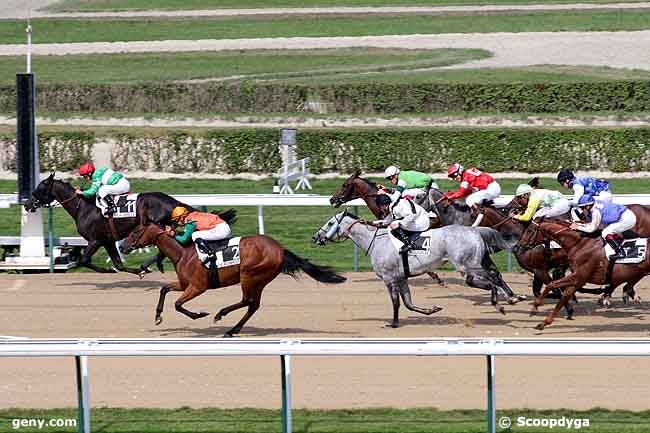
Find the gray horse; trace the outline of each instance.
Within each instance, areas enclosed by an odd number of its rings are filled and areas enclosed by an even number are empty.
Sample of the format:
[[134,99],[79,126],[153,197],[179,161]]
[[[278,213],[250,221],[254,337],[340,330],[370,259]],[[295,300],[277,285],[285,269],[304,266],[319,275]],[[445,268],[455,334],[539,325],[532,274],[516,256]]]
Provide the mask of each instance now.
[[[510,304],[526,299],[524,295],[515,295],[505,282],[489,256],[490,253],[510,248],[516,243],[516,239],[506,240],[495,230],[488,228],[476,228],[454,225],[431,230],[427,253],[422,255],[408,255],[409,276],[415,276],[430,272],[438,267],[447,259],[453,263],[457,271],[464,273],[469,286],[491,291],[491,304],[504,315],[504,307],[498,305],[497,294],[500,289]],[[397,327],[399,323],[398,315],[400,304],[400,296],[407,309],[427,315],[440,311],[442,307],[422,308],[413,304],[402,258],[392,240],[388,230],[368,225],[356,216],[345,211],[337,214],[327,221],[314,235],[313,241],[322,246],[328,241],[350,239],[370,256],[372,267],[375,272],[384,282],[390,294],[393,306],[393,316],[392,327]]]

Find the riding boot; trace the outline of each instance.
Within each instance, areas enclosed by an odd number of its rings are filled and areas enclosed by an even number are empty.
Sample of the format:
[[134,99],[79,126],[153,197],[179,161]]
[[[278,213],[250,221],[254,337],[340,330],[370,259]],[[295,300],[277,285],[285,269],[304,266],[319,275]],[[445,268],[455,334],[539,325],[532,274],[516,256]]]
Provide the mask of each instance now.
[[400,254],[404,254],[415,247],[409,238],[408,235],[402,228],[399,227],[391,231],[391,232],[395,237],[403,243],[403,245],[400,250]]
[[[625,257],[625,253],[622,246],[619,236],[616,234],[610,234],[606,236],[605,240],[607,244],[611,246],[614,251],[614,254],[608,257],[609,260],[606,277],[606,283],[609,289],[611,285],[611,278],[614,265],[617,259]],[[611,294],[611,288],[610,291]]]
[[200,238],[195,239],[195,243],[198,247],[200,251],[209,256],[211,256],[215,255],[215,251],[212,250],[204,239]]
[[106,215],[110,217],[111,216],[115,213],[117,209],[112,196],[108,193],[103,199],[107,206]]

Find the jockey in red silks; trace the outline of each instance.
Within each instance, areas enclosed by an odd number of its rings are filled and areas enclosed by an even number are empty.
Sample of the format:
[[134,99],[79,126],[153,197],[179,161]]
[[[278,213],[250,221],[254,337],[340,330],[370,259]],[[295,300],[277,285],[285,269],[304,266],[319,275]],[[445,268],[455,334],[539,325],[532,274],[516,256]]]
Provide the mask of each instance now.
[[494,200],[500,195],[501,191],[500,185],[490,175],[475,168],[464,169],[460,163],[455,163],[448,167],[448,177],[455,180],[460,183],[459,189],[455,192],[448,192],[442,198],[450,200],[465,198],[465,204],[471,208],[479,205],[485,201]]

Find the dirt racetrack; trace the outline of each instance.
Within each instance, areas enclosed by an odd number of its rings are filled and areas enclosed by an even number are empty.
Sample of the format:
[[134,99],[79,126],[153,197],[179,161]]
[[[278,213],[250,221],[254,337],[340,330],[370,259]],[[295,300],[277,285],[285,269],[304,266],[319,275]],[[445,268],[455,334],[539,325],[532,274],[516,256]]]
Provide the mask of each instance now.
[[[443,275],[449,286],[443,289],[424,278],[411,279],[415,302],[419,305],[439,304],[446,309],[428,318],[402,310],[402,327],[397,330],[383,327],[392,312],[387,292],[373,274],[349,274],[347,283],[337,286],[318,285],[306,276],[297,282],[283,275],[266,288],[260,309],[245,328],[243,337],[425,337],[448,336],[505,337],[649,337],[650,304],[623,305],[617,291],[613,308],[607,311],[597,306],[594,298],[582,296],[573,322],[560,319],[542,334],[532,328],[541,317],[529,318],[529,302],[507,307],[507,316],[501,316],[489,304],[488,293],[465,287],[456,273]],[[1,306],[0,331],[1,336],[60,337],[219,337],[244,314],[236,311],[215,326],[210,316],[193,322],[173,309],[176,293],[168,296],[162,325],[155,327],[153,321],[158,288],[174,274],[151,274],[141,281],[129,274],[106,274],[0,275]],[[485,407],[485,359],[468,357],[414,358],[377,357],[293,358],[294,407],[322,408],[427,406],[443,409]],[[272,358],[121,358],[90,358],[92,406],[149,407],[281,407],[279,360]],[[598,406],[616,409],[649,410],[650,358],[506,358],[497,358],[497,408],[567,408],[584,409]],[[76,405],[73,359],[67,358],[0,358],[0,407],[59,407]],[[189,309],[216,312],[220,307],[239,300],[239,287],[210,291],[188,304]],[[529,293],[527,275],[511,274],[506,277],[515,291]],[[639,283],[641,297],[649,285],[647,281]]]

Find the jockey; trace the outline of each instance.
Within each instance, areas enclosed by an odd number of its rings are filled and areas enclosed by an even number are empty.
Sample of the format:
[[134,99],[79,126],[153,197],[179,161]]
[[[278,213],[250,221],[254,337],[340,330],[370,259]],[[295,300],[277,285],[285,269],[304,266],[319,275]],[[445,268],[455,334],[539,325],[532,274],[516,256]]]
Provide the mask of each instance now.
[[578,206],[579,201],[582,196],[595,197],[596,201],[611,202],[612,200],[612,195],[610,189],[610,185],[607,180],[594,178],[585,176],[575,176],[569,169],[561,169],[557,176],[557,181],[566,188],[574,190],[574,197],[571,204],[574,206]]
[[556,217],[564,214],[570,211],[570,202],[560,192],[543,189],[535,189],[531,186],[527,184],[520,184],[517,188],[515,194],[515,202],[522,204],[526,204],[526,211],[519,214],[513,215],[513,219],[520,221],[527,222],[533,219],[544,217]]
[[460,183],[459,189],[455,192],[448,192],[442,198],[449,200],[457,199],[465,197],[465,204],[471,208],[481,204],[483,201],[494,200],[500,195],[501,191],[500,185],[490,175],[475,168],[464,169],[460,163],[455,163],[448,167],[448,177]]
[[414,247],[410,237],[413,233],[425,231],[429,229],[430,221],[427,212],[420,206],[410,199],[400,197],[393,203],[389,195],[383,194],[378,194],[376,198],[376,203],[382,213],[384,220],[373,221],[372,224],[376,226],[387,226],[391,229],[391,233],[404,244],[400,250],[400,253],[405,253]]
[[[230,226],[217,215],[209,213],[194,211],[190,212],[186,207],[178,206],[172,210],[171,216],[171,220],[177,225],[186,227],[182,235],[176,235],[175,238],[181,245],[186,245],[191,238],[199,247],[203,252],[209,255],[215,254],[205,241],[208,240],[220,240],[231,236],[231,231]],[[173,230],[169,229],[168,234],[173,235]]]
[[[401,171],[397,166],[390,166],[385,169],[384,177],[390,181],[395,188],[395,193],[390,195],[393,201],[397,200],[400,196],[413,199],[418,203],[422,202],[432,187],[437,189],[438,185],[434,181],[428,174],[417,171]],[[379,188],[384,188],[380,184]]]
[[101,166],[96,169],[92,163],[86,163],[81,166],[78,173],[87,181],[91,180],[91,186],[83,190],[76,188],[76,193],[88,198],[92,197],[96,194],[106,203],[107,207],[106,213],[109,217],[116,211],[116,207],[111,195],[117,195],[129,193],[130,187],[129,182],[121,173],[114,171],[106,166]]
[[615,254],[609,257],[610,262],[625,256],[621,242],[623,238],[622,233],[633,228],[636,224],[637,220],[636,215],[630,210],[623,205],[609,202],[595,201],[596,198],[583,195],[580,200],[578,205],[590,220],[588,223],[572,223],[571,228],[575,230],[591,233],[597,230],[601,225],[606,227],[602,230],[601,235],[605,240],[614,250]]

